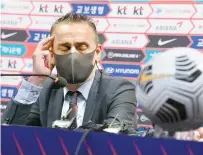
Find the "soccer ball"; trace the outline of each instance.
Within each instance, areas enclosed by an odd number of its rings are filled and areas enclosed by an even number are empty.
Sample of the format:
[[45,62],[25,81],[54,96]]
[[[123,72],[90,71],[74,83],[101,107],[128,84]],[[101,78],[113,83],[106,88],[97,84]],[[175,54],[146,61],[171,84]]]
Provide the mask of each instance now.
[[185,131],[198,128],[198,127],[203,126],[203,54],[198,51],[194,49],[190,48],[178,47],[180,48],[172,48],[161,53],[154,55],[150,61],[143,65],[142,71],[139,77],[136,88],[136,94],[137,102],[141,107],[146,116],[150,118],[153,123],[168,131]]

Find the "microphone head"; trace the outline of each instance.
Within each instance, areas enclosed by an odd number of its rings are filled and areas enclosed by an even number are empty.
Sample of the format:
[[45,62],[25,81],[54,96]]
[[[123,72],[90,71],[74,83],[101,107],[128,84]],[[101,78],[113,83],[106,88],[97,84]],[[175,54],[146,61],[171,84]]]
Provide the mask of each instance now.
[[66,79],[62,77],[57,77],[57,79],[54,84],[53,87],[53,89],[57,89],[66,87],[67,83]]

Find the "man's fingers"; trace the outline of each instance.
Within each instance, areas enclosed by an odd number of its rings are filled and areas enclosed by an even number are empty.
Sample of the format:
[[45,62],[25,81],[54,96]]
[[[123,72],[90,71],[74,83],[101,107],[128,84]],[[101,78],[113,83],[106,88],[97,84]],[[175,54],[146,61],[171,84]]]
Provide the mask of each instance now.
[[54,36],[50,36],[52,37],[49,37],[40,41],[37,46],[36,48],[40,50],[42,50],[43,46],[45,45],[54,39]]
[[50,57],[49,66],[51,70],[54,68],[55,64],[55,59],[51,58]]
[[53,39],[51,40],[45,44],[42,48],[42,50],[48,50],[51,46],[52,48],[53,43]]
[[39,67],[44,67],[49,68],[50,58],[50,52],[47,50],[43,51],[41,51],[41,53],[34,56],[33,59],[33,68],[36,70],[41,70],[37,67],[41,66]]
[[51,57],[50,51],[46,50],[46,53],[44,53],[44,61],[45,67],[50,68],[50,64],[49,66]]
[[194,131],[193,134],[193,140],[199,140],[200,138],[200,133],[198,131]]
[[37,58],[41,57],[43,59],[49,55],[51,53],[47,50],[43,50],[45,51],[40,51],[40,53],[33,53],[33,56],[31,57],[36,58],[37,56]]
[[43,54],[44,63],[45,67],[50,68],[50,60],[51,62],[50,58],[51,60],[51,55],[49,50],[45,50],[45,52],[44,50],[42,54]]

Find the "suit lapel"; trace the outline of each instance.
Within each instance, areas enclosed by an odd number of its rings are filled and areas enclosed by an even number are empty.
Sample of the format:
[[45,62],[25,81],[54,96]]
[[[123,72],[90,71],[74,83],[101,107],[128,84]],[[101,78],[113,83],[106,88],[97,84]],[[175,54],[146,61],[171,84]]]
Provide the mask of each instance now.
[[56,89],[52,91],[49,102],[48,113],[48,119],[47,117],[48,121],[47,119],[48,123],[48,127],[52,127],[51,126],[53,122],[53,121],[58,120],[61,118],[62,107],[63,105],[64,97],[63,92],[63,88],[59,89]]
[[94,111],[94,106],[95,108],[96,102],[97,92],[100,80],[101,74],[99,71],[96,71],[95,77],[89,93],[88,98],[86,104],[85,112],[83,120],[83,125],[87,124],[90,121]]

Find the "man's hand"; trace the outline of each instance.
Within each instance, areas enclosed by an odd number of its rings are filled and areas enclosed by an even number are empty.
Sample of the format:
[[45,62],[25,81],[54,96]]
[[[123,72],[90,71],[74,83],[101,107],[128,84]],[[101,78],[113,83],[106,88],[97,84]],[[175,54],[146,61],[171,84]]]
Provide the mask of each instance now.
[[193,140],[198,141],[201,139],[203,139],[203,127],[201,127],[199,128],[193,132]]
[[176,133],[174,137],[178,140],[186,140],[197,141],[201,141],[199,140],[203,139],[203,127],[201,127],[196,130],[191,131],[177,132]]
[[[33,65],[33,74],[43,74],[50,75],[52,70],[54,66],[54,65],[55,64],[51,63],[50,56],[50,52],[49,50],[51,46],[52,48],[54,38],[55,37],[51,36],[39,42],[34,52],[32,57]],[[28,82],[29,82],[35,85],[41,85],[44,81],[46,77],[33,77],[35,76],[28,78]]]

